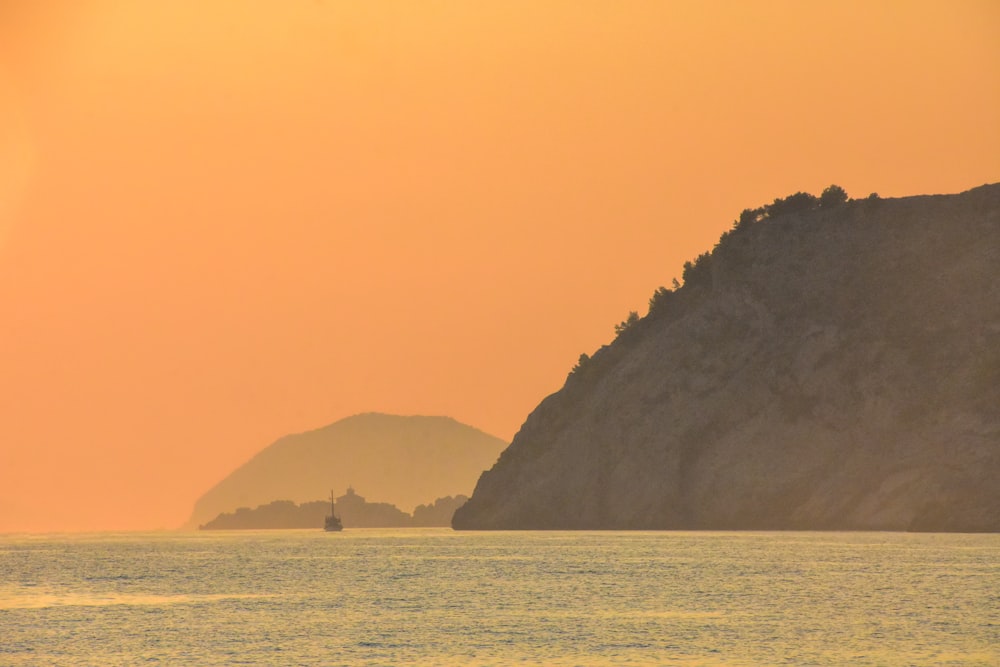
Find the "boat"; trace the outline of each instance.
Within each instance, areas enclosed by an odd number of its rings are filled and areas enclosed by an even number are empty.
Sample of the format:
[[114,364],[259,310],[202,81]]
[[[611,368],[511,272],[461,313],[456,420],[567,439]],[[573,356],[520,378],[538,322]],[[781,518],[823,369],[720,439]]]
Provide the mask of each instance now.
[[340,518],[335,514],[335,500],[333,491],[331,489],[331,494],[330,498],[331,502],[331,514],[325,517],[324,530],[328,532],[338,532],[343,530],[343,526]]

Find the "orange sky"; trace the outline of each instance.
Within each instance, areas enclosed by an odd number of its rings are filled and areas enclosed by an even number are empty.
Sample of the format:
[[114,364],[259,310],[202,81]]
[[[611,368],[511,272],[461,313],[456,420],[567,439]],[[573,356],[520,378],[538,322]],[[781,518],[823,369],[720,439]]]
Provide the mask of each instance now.
[[172,528],[186,519],[195,497],[274,439],[364,411],[447,415],[509,439],[541,398],[558,389],[577,357],[613,339],[613,326],[680,272],[681,263],[710,248],[742,208],[837,182],[855,196],[953,192],[1000,179],[1000,6],[995,2],[610,2],[510,0],[387,2],[193,0],[152,3],[2,0],[0,4],[0,531]]

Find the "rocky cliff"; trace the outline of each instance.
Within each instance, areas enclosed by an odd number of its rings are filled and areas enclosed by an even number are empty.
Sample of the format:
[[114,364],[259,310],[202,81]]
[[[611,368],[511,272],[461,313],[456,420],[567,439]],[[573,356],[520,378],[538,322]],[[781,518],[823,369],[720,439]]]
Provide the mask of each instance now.
[[507,442],[447,417],[423,416],[403,416],[369,413],[346,418],[323,428],[284,437],[266,448],[222,480],[200,498],[184,528],[193,529],[224,513],[283,500],[298,503],[328,497],[331,490],[355,486],[366,490],[373,497],[406,510],[436,498],[470,493],[480,473],[493,464]]
[[574,369],[563,388],[537,406],[494,467],[482,475],[470,501],[456,512],[452,525],[458,529],[842,529],[972,531],[1000,531],[1000,185],[986,185],[961,194],[777,206],[747,211],[710,254],[687,266],[681,288],[657,291],[648,316],[622,325],[618,338]]

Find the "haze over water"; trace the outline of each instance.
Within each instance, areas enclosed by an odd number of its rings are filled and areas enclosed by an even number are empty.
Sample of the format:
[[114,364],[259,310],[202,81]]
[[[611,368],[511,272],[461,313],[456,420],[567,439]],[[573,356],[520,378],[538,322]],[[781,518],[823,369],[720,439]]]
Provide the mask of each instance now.
[[0,538],[0,665],[185,664],[212,665],[589,664],[686,665],[996,665],[1000,657],[1000,535],[859,533],[648,533],[587,532],[455,533],[449,530],[350,530],[335,536],[316,531],[8,536]]

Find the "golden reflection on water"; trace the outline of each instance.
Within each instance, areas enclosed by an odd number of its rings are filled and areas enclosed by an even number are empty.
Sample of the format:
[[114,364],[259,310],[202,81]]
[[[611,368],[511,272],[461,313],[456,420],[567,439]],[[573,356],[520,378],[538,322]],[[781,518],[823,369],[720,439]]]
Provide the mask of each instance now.
[[790,533],[461,533],[427,530],[350,530],[334,536],[317,531],[82,536],[0,537],[0,665],[130,664],[152,660],[168,664],[490,665],[523,664],[568,665],[1000,665],[1000,535],[943,535]]
[[44,593],[30,594],[6,592],[0,589],[0,610],[27,609],[43,609],[53,607],[80,606],[87,607],[102,607],[116,605],[135,605],[158,606],[207,602],[220,600],[253,599],[273,596],[248,594],[236,595],[138,595],[118,594],[112,595]]

